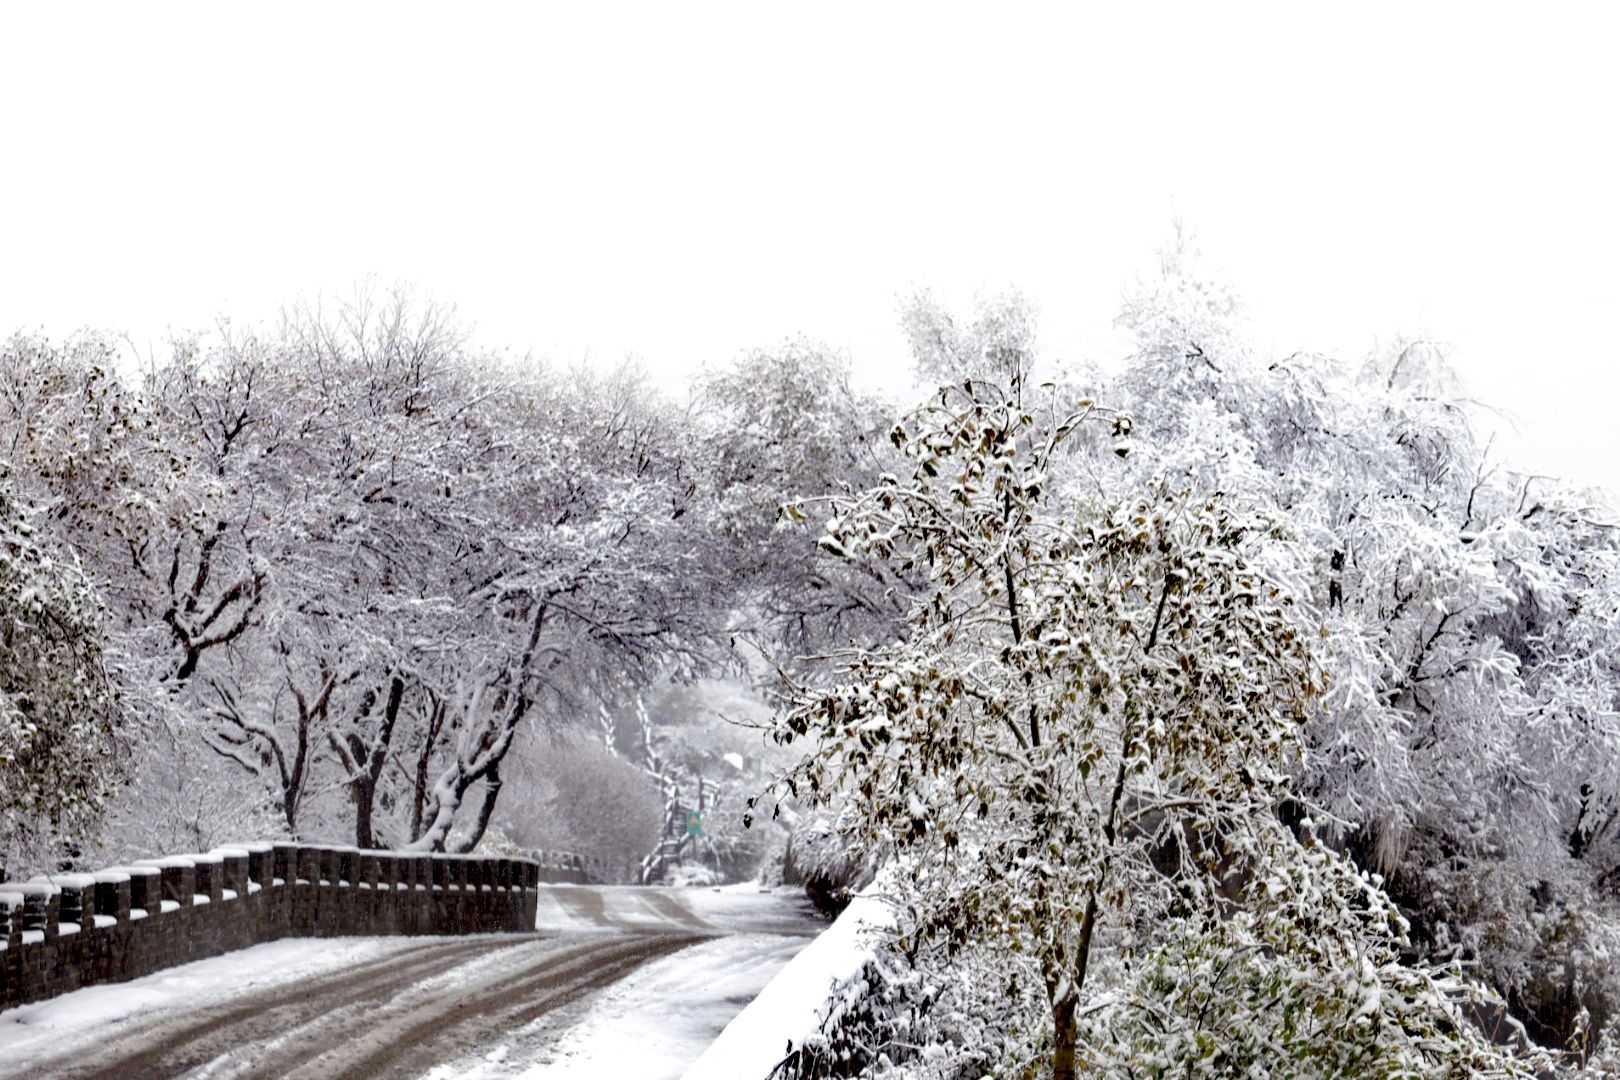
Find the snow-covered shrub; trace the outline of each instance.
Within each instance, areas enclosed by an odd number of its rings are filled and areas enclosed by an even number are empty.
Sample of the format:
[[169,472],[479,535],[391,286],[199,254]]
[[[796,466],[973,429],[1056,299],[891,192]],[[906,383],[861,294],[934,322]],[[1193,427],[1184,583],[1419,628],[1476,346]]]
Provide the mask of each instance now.
[[770,1080],[819,1080],[867,1075],[889,1067],[907,1065],[918,1055],[918,1047],[905,1039],[935,1033],[922,1022],[934,1003],[929,988],[918,988],[915,978],[909,980],[879,958],[868,960],[856,974],[833,990],[815,1031],[791,1050],[772,1072]]
[[1570,1080],[1620,1080],[1620,1020],[1611,1021],[1607,1028],[1599,1029],[1590,1025],[1587,1018],[1583,1018],[1578,1037],[1574,1040],[1572,1048],[1582,1059],[1579,1067],[1570,1071]]
[[684,861],[671,865],[666,869],[663,884],[676,887],[703,888],[723,884],[729,880],[713,867],[694,861]]
[[911,955],[893,947],[879,950],[855,975],[832,989],[816,1030],[781,1061],[774,1076],[786,1080],[816,1080],[833,1077],[864,1077],[888,1080],[977,1080],[985,1076],[1035,1076],[1051,1051],[1044,1002],[1033,968],[1023,958],[995,955],[970,947],[949,958],[927,945]]
[[784,852],[782,879],[784,884],[801,886],[818,909],[832,916],[843,910],[858,890],[871,882],[875,874],[876,858],[850,843],[849,838],[836,828],[830,814],[820,810],[812,810],[798,816]]
[[[205,852],[230,842],[294,839],[287,831],[285,818],[263,802],[262,792],[242,783],[239,771],[199,744],[177,739],[171,746],[155,745],[129,763],[130,777],[97,833],[95,846],[84,851],[75,863],[83,870],[187,852]],[[349,837],[337,834],[322,837],[300,837],[343,844]]]
[[702,834],[694,848],[693,858],[712,868],[717,881],[732,882],[751,880],[757,877],[776,839],[768,830],[747,829],[742,823],[743,799],[738,789],[741,785],[731,785],[717,793],[718,797],[704,813]]
[[[1188,911],[1114,927],[1098,941],[1091,976],[1093,989],[1078,1017],[1078,1074],[1114,1077],[1268,1077],[1320,1080],[1367,1077],[1527,1077],[1553,1059],[1511,1054],[1491,1045],[1469,1018],[1497,1013],[1502,1003],[1456,973],[1414,966],[1403,958],[1405,922],[1374,884],[1322,844],[1312,844],[1298,866],[1249,879],[1225,910]],[[979,1080],[982,1076],[1048,1078],[1053,1034],[1040,969],[1027,954],[968,943],[954,949],[902,933],[829,997],[818,1031],[793,1050],[778,1068],[784,1080],[854,1077],[918,1080]]]
[[1288,1076],[1301,1078],[1443,1076],[1527,1076],[1532,1063],[1505,1054],[1472,1028],[1463,1010],[1473,1003],[1491,1004],[1488,993],[1456,975],[1407,962],[1405,923],[1383,892],[1342,857],[1315,843],[1292,869],[1274,866],[1244,885],[1230,909],[1166,921],[1152,934],[1114,942],[1111,986],[1083,1018],[1081,1039],[1092,1067],[1105,1075],[1152,1077]]
[[1497,834],[1494,843],[1460,847],[1450,834],[1424,829],[1409,834],[1402,857],[1390,876],[1387,888],[1413,920],[1414,938],[1427,956],[1466,964],[1503,996],[1528,1036],[1542,1046],[1561,1050],[1572,1042],[1591,1047],[1608,1027],[1620,1002],[1620,903],[1599,893],[1560,850],[1532,853],[1511,850],[1516,838]]

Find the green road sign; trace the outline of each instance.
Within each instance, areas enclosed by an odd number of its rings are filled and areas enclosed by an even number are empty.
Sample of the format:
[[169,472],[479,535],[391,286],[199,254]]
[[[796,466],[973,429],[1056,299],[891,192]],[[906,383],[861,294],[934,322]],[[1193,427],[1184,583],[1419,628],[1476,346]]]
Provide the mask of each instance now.
[[686,813],[686,833],[690,836],[697,836],[701,834],[701,812],[693,810]]

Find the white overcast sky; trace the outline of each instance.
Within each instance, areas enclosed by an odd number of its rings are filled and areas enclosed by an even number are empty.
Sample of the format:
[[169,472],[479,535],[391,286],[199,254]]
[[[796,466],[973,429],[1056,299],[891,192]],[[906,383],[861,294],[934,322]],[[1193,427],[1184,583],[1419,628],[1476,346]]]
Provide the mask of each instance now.
[[1014,285],[1038,305],[1050,354],[1109,358],[1124,348],[1110,326],[1126,281],[1148,268],[1179,217],[1246,301],[1263,347],[1324,349],[1358,360],[1377,339],[1420,334],[1445,342],[1475,395],[1519,417],[1511,452],[1528,466],[1620,490],[1617,360],[1620,25],[1610,6],[1121,4],[1077,5],[574,3],[560,4],[13,4],[0,9],[0,332],[103,327],[157,344],[167,329],[264,318],[297,294],[349,291],[358,279],[404,280],[456,304],[486,342],[565,359],[638,357],[670,385],[697,367],[800,332],[846,349],[866,378],[897,383],[907,361],[895,322],[897,298],[924,285],[961,304]]

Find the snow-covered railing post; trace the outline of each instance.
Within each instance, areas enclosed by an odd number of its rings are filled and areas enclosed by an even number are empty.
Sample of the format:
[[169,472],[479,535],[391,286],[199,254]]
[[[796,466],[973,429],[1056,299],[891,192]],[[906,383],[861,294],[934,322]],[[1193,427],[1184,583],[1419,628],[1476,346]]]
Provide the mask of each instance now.
[[24,898],[20,891],[0,888],[0,944],[4,951],[0,953],[0,1010],[21,1002],[22,982],[21,961],[23,949],[21,923]]
[[344,848],[328,847],[321,851],[321,885],[318,890],[319,919],[320,931],[323,936],[338,936],[352,917],[353,893],[345,874]]
[[379,873],[379,864],[376,851],[355,851],[351,882],[354,893],[354,907],[356,919],[366,925],[376,926],[382,921],[384,909],[380,900],[377,885]]
[[209,852],[192,856],[194,875],[194,904],[199,897],[206,897],[210,905],[219,905],[223,900],[223,894],[226,888],[224,876],[225,872],[224,856],[215,852]]
[[97,872],[95,876],[95,915],[111,918],[117,922],[128,922],[132,906],[131,876],[126,872],[115,870]]
[[409,896],[410,901],[407,933],[423,934],[432,932],[433,861],[429,855],[418,854],[410,857],[409,862],[412,886]]
[[294,859],[295,877],[290,883],[294,925],[293,933],[315,936],[332,936],[339,921],[337,909],[339,904],[338,867],[336,850],[323,846],[308,846],[300,849]]
[[392,853],[380,851],[371,853],[373,872],[371,877],[373,890],[372,900],[373,906],[372,924],[377,928],[377,933],[399,933],[398,874],[398,861]]
[[[59,889],[58,904],[59,933],[78,933],[87,921],[86,910],[88,905],[93,916],[93,877],[86,875],[58,875],[54,882]],[[85,894],[87,890],[91,893],[90,904],[86,904]]]
[[22,898],[20,913],[21,928],[26,938],[31,934],[49,938],[56,936],[58,923],[58,891],[56,886],[40,881],[26,882],[13,882],[0,885],[0,890],[19,892]]
[[159,912],[162,896],[161,873],[156,866],[133,866],[126,869],[129,875],[132,916],[135,911],[139,911],[139,918],[144,919]]
[[0,893],[0,941],[9,949],[13,943],[13,938],[20,937],[20,927],[14,913],[19,915],[23,900],[21,893],[4,891]]
[[0,890],[0,937],[9,953],[14,956],[21,945],[23,896],[20,891]]
[[247,851],[239,848],[230,848],[218,852],[221,862],[222,879],[221,884],[222,893],[228,891],[238,898],[246,896],[248,892],[248,873],[249,859]]
[[295,881],[298,846],[290,843],[273,843],[272,848],[273,876],[276,881],[290,886]]

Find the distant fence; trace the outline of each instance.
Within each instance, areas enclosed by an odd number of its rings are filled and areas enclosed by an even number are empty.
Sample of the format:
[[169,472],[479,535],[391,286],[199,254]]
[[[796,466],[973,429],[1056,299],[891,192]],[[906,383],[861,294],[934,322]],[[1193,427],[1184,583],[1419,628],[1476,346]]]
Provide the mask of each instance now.
[[549,852],[536,859],[407,853],[280,843],[250,843],[199,854],[149,860],[92,874],[65,874],[0,884],[0,1010],[87,986],[127,980],[176,965],[284,937],[512,932],[534,930],[539,883],[592,881],[588,859]]
[[598,857],[569,852],[539,849],[521,851],[521,856],[537,863],[542,869],[542,881],[549,883],[560,883],[597,884],[607,879],[607,864]]

